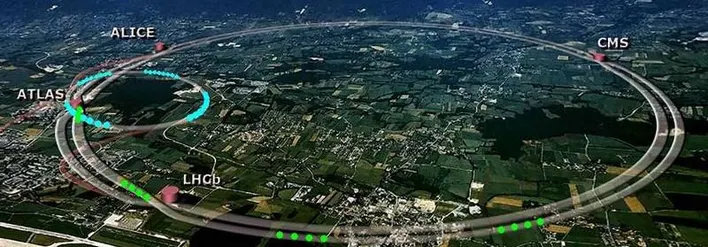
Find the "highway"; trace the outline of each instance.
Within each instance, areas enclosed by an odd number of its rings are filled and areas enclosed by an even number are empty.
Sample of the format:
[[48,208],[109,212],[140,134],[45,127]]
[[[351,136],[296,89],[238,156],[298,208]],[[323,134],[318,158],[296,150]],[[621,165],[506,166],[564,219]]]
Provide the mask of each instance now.
[[[579,195],[579,199],[584,206],[571,210],[572,202],[570,198],[540,207],[504,215],[466,221],[426,226],[360,226],[356,227],[340,226],[335,228],[335,233],[341,237],[331,238],[332,242],[378,243],[384,241],[425,241],[438,240],[443,232],[446,237],[459,237],[482,236],[496,233],[494,227],[537,217],[546,217],[548,222],[559,221],[599,209],[606,205],[637,191],[663,173],[671,164],[681,150],[683,142],[683,123],[676,107],[665,94],[644,78],[617,64],[598,62],[600,66],[622,78],[642,94],[650,105],[655,117],[656,128],[654,140],[645,154],[628,170],[606,183]],[[219,35],[177,45],[167,51],[134,59],[113,69],[114,75],[93,88],[84,98],[87,103],[112,81],[151,60],[179,51],[208,43],[250,35],[301,29],[335,27],[352,28],[376,26],[439,29],[490,35],[537,44],[589,61],[593,61],[590,54],[581,50],[547,41],[520,35],[492,30],[467,27],[452,28],[448,25],[425,23],[369,21],[365,22],[335,22],[293,25],[247,30]],[[171,217],[194,224],[245,234],[268,237],[273,237],[272,228],[295,231],[319,233],[329,233],[334,226],[328,225],[311,225],[287,222],[278,222],[232,214],[220,215],[218,219],[213,218],[218,214],[207,209],[197,209],[193,210],[166,205],[153,196],[149,204]],[[135,198],[104,183],[86,171],[71,153],[65,132],[67,122],[68,113],[57,122],[57,142],[63,157],[69,162],[70,168],[96,187],[121,200],[139,205],[144,205],[143,201]],[[82,124],[71,124],[74,143],[82,157],[91,166],[105,179],[117,184],[122,177],[105,165],[93,152],[84,137]],[[663,159],[648,174],[632,184],[627,184],[650,166],[660,155],[669,137],[673,138],[672,143]],[[162,124],[149,126],[120,126],[120,130],[149,129],[158,129],[167,126]],[[78,90],[74,97],[80,97],[89,90],[94,83],[92,82]],[[670,127],[664,107],[670,111],[674,130],[669,134]],[[170,126],[185,122],[172,122]],[[617,192],[613,192],[619,188],[625,188]],[[397,237],[389,238],[390,233]],[[427,236],[423,233],[434,233]]]

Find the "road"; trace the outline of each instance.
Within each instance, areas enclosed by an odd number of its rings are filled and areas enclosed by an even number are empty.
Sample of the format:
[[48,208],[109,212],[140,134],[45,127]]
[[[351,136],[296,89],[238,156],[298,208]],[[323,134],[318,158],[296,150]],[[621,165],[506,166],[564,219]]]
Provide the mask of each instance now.
[[[635,164],[622,174],[603,184],[578,196],[584,207],[564,211],[573,205],[570,198],[532,209],[504,215],[466,221],[427,226],[395,226],[336,227],[334,232],[342,235],[331,240],[343,242],[420,241],[435,240],[440,237],[440,232],[447,232],[445,236],[454,237],[483,236],[496,233],[494,227],[546,215],[547,222],[560,221],[598,209],[640,189],[651,182],[669,167],[682,147],[683,141],[683,124],[680,114],[669,98],[649,81],[617,64],[598,62],[600,66],[622,78],[642,94],[650,105],[655,116],[656,128],[654,140],[647,151]],[[559,44],[526,36],[492,30],[467,27],[452,28],[451,26],[439,24],[375,21],[365,22],[334,22],[292,25],[248,30],[213,36],[177,45],[167,51],[134,59],[113,69],[115,75],[98,84],[88,93],[87,102],[116,78],[144,64],[148,61],[185,49],[218,41],[256,34],[313,28],[340,27],[349,28],[374,26],[443,29],[497,36],[544,46],[585,60],[594,62],[587,52]],[[204,209],[190,211],[182,208],[174,208],[161,202],[158,198],[153,197],[149,204],[171,217],[182,221],[228,231],[267,237],[273,237],[272,228],[287,230],[320,233],[329,233],[333,227],[328,225],[310,225],[298,223],[278,222],[231,214],[222,215],[217,219],[212,219],[215,215]],[[116,184],[122,177],[114,172],[95,156],[83,135],[83,125],[72,124],[74,142],[83,158],[106,179]],[[673,141],[667,153],[658,165],[635,183],[627,185],[639,173],[646,170],[659,156],[669,137],[673,137]],[[72,165],[73,153],[61,152],[72,169],[79,169],[80,164]],[[669,135],[670,126],[664,111],[664,107],[670,110],[675,135]],[[126,193],[106,188],[108,194],[123,200]],[[78,172],[82,177],[87,176],[91,183],[103,190],[106,186],[98,186],[93,183],[103,183],[99,180],[90,178],[94,175]],[[92,87],[92,83],[79,89],[74,97],[83,95]],[[60,149],[68,149],[68,143],[64,140],[56,139]],[[397,233],[402,237],[376,236]],[[435,233],[430,235],[410,235],[430,232]],[[254,227],[245,232],[243,225]],[[146,126],[129,126],[127,128],[143,128]],[[57,122],[57,131],[64,128],[59,128],[61,120]],[[134,200],[127,199],[125,201],[140,204]],[[619,187],[624,189],[614,194]],[[210,219],[209,224],[203,224]]]

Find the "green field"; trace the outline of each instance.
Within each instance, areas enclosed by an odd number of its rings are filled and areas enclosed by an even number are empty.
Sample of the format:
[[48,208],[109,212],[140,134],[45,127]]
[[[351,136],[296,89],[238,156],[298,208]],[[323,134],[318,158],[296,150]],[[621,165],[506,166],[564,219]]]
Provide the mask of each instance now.
[[[46,216],[51,214],[62,215],[66,215],[68,212],[51,207],[39,204],[29,202],[11,203],[8,201],[0,201],[0,206],[3,210],[0,214],[0,221],[36,228],[67,234],[75,236],[84,237],[91,231],[91,229],[66,221],[58,220],[56,217]],[[35,212],[43,212],[43,214],[38,214]]]
[[189,238],[198,229],[192,225],[175,220],[171,218],[160,212],[157,212],[152,214],[144,224],[142,228],[144,231],[161,234],[183,238]]
[[684,226],[677,226],[678,230],[682,234],[682,238],[686,241],[704,246],[708,246],[708,235],[708,231],[707,229],[703,229]]
[[619,226],[624,228],[628,228],[638,230],[643,236],[655,238],[661,238],[662,236],[660,231],[654,223],[651,218],[648,214],[634,213],[614,212],[610,212],[609,216],[611,224]]
[[0,238],[13,240],[22,242],[26,242],[32,234],[31,232],[27,232],[19,230],[8,228],[0,227]]
[[602,239],[600,235],[599,229],[595,228],[596,229],[591,229],[579,227],[573,227],[569,233],[565,236],[564,240],[575,243],[583,243],[597,245],[602,244]]
[[66,242],[70,241],[69,240],[46,235],[36,234],[32,237],[32,238],[30,242],[31,243],[44,246],[48,246],[57,243]]

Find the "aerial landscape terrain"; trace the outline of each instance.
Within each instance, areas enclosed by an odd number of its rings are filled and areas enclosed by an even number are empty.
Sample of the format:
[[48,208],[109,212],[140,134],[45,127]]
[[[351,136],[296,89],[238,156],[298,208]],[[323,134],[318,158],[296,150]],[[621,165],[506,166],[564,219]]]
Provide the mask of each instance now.
[[62,246],[67,247],[290,246],[708,246],[708,2],[703,0],[513,1],[489,0],[455,1],[277,1],[54,0],[19,2],[0,10],[0,157],[0,246]]

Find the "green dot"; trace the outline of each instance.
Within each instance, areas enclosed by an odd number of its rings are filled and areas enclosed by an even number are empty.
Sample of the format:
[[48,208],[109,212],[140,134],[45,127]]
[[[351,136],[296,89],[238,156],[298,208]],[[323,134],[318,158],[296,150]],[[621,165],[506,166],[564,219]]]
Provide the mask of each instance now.
[[325,243],[328,241],[328,236],[326,235],[321,235],[320,238],[320,242]]
[[281,239],[284,237],[284,233],[281,231],[277,231],[276,234],[276,238]]
[[129,182],[125,179],[124,179],[120,181],[120,186],[124,188],[126,188],[128,186]]
[[296,233],[291,233],[290,236],[291,240],[297,240],[299,239],[299,235]]
[[527,229],[531,228],[532,227],[532,223],[529,221],[525,221],[524,223],[524,227]]
[[516,223],[512,223],[510,227],[512,231],[516,231],[520,228],[519,227]]
[[503,234],[506,230],[503,226],[499,226],[497,229],[497,231],[499,234]]
[[142,189],[137,189],[135,193],[138,197],[142,197],[142,196],[144,192]]
[[134,184],[129,184],[127,189],[132,192],[134,192],[136,188]]
[[151,198],[150,194],[146,193],[142,195],[142,197],[144,201],[149,202]]
[[312,242],[314,238],[312,234],[308,234],[305,236],[305,240],[308,242]]
[[538,218],[536,221],[537,225],[539,226],[543,226],[545,222],[543,218]]

